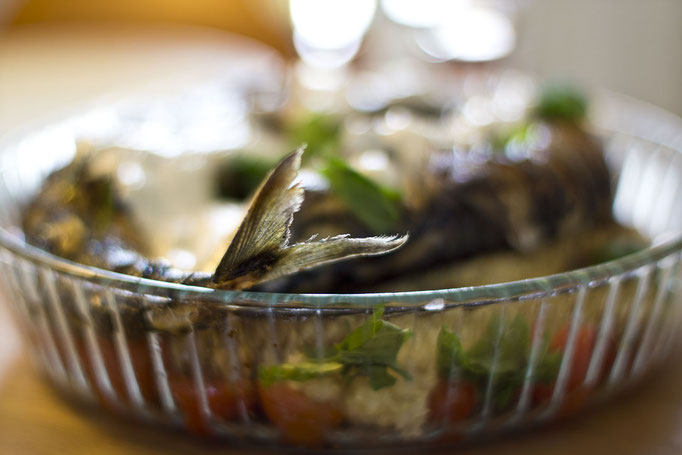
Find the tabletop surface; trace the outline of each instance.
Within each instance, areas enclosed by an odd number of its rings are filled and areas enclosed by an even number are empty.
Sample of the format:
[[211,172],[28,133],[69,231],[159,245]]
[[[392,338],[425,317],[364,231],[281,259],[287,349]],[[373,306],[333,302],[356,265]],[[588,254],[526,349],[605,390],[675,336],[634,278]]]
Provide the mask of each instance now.
[[[227,61],[234,52],[233,43],[212,33],[191,33],[191,39],[166,29],[156,35],[149,31],[134,36],[145,45],[132,46],[120,37],[130,32],[113,31],[109,40],[103,35],[97,35],[107,43],[108,58],[97,57],[97,47],[84,45],[77,32],[61,33],[48,29],[11,32],[0,43],[0,133],[33,117],[75,101],[83,101],[113,90],[127,90],[132,84],[137,88],[160,85],[160,77],[181,69],[205,76],[212,71],[216,74],[222,70],[209,62]],[[0,454],[70,455],[89,454],[213,454],[260,453],[252,450],[241,452],[223,445],[207,444],[175,432],[137,424],[68,402],[31,368],[4,304],[0,303]],[[648,380],[634,392],[561,424],[470,447],[430,453],[452,453],[478,455],[491,455],[513,453],[567,455],[585,455],[611,453],[625,455],[646,454],[663,455],[682,454],[682,352],[672,356],[664,371]],[[66,64],[58,71],[41,71],[46,63],[71,62],[72,77]],[[98,78],[86,78],[86,68],[98,68]]]

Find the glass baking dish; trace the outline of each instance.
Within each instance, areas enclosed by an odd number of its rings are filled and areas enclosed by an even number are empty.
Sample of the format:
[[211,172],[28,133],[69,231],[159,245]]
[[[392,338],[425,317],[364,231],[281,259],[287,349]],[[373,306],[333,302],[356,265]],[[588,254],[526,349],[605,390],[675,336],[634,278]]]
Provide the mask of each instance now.
[[[60,388],[114,412],[243,445],[361,448],[448,445],[556,420],[621,391],[663,363],[677,340],[682,306],[680,256],[682,249],[682,123],[679,118],[642,103],[619,96],[595,93],[592,121],[604,138],[607,156],[615,178],[614,214],[619,221],[646,234],[653,242],[650,248],[607,263],[551,276],[476,287],[414,292],[340,295],[307,295],[222,291],[131,277],[66,261],[24,243],[18,227],[19,209],[49,172],[60,165],[61,154],[44,152],[56,150],[58,141],[73,143],[79,131],[92,131],[92,115],[79,115],[62,122],[31,128],[6,139],[1,146],[0,201],[0,257],[2,287],[37,368]],[[375,324],[387,325],[405,341],[395,361],[400,368],[392,386],[375,390],[365,376],[346,383],[322,373],[299,383],[266,375],[294,359],[309,358],[323,366],[330,346]],[[475,347],[483,330],[492,331],[485,359],[487,371],[475,377],[462,375],[460,354]],[[108,106],[105,117],[125,129],[154,109],[136,106]],[[526,338],[515,345],[523,362],[509,367],[503,341],[522,332]],[[550,355],[555,368],[549,378],[544,370]],[[104,116],[100,107],[94,118]]]

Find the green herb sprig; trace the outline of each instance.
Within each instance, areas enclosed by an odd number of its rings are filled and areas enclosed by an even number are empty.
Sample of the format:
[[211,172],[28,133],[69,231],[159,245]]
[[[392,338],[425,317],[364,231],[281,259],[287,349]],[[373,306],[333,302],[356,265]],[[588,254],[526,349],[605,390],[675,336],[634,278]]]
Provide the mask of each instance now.
[[571,85],[557,84],[546,86],[541,92],[537,104],[533,111],[534,116],[541,119],[551,121],[555,120],[574,121],[580,121],[586,116],[588,103],[584,94]]
[[356,218],[371,230],[373,234],[385,234],[395,229],[398,225],[401,218],[400,201],[400,194],[396,191],[381,185],[356,171],[346,162],[338,157],[333,157],[327,160],[327,165],[323,168],[322,173],[329,182],[332,190],[346,205]]
[[[523,316],[517,315],[507,327],[502,327],[500,318],[493,317],[485,330],[477,341],[467,351],[463,348],[458,336],[446,327],[442,327],[437,342],[437,366],[440,376],[447,379],[454,375],[476,384],[481,391],[485,390],[491,377],[494,383],[493,402],[495,409],[505,409],[510,405],[516,393],[523,382],[527,367],[532,334]],[[548,335],[546,333],[541,341],[539,360],[534,369],[533,381],[550,383],[557,377],[563,354],[559,351],[550,351]]]
[[340,146],[340,138],[341,124],[339,120],[330,115],[316,114],[309,114],[299,121],[292,124],[289,129],[289,136],[292,141],[292,146],[298,147],[301,144],[306,144],[307,146],[303,159],[304,163],[311,161],[314,157],[321,157],[338,155],[338,150]]
[[318,114],[312,114],[292,126],[290,136],[296,144],[308,144],[303,159],[304,163],[317,160],[321,167],[321,174],[329,182],[332,192],[341,199],[351,213],[375,235],[390,233],[397,228],[401,217],[400,203],[401,197],[400,192],[380,184],[359,172],[343,159],[340,152],[340,140],[341,125],[338,120],[330,116]]
[[340,342],[331,347],[331,355],[319,361],[312,359],[305,362],[261,367],[259,371],[259,381],[266,386],[281,380],[303,381],[333,374],[340,374],[349,380],[359,376],[368,377],[370,386],[375,390],[393,385],[397,379],[394,373],[408,380],[412,379],[408,372],[398,365],[397,356],[402,346],[412,335],[411,330],[401,328],[381,318],[384,310],[382,308],[374,311],[369,319],[351,332]]

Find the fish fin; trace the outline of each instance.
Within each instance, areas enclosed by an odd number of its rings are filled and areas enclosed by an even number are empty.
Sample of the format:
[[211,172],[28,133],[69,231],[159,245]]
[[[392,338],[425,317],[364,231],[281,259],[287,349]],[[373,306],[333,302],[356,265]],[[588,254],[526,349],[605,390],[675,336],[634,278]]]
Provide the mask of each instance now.
[[303,200],[303,190],[296,181],[297,173],[300,165],[303,148],[299,149],[282,159],[255,193],[246,215],[227,250],[216,269],[212,281],[216,283],[224,283],[245,275],[265,269],[277,260],[281,251],[288,243],[294,213],[299,210]]
[[259,282],[264,282],[302,271],[309,268],[354,257],[378,255],[388,253],[400,247],[408,240],[408,236],[388,236],[360,238],[350,238],[347,234],[334,237],[294,244],[284,249],[275,265],[260,277]]

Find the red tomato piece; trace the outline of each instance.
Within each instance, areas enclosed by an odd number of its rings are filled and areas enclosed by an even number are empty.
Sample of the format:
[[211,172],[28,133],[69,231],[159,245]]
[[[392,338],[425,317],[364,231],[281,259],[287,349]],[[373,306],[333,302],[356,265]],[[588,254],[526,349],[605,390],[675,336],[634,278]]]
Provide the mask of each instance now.
[[300,391],[295,389],[284,383],[277,383],[267,387],[259,386],[258,390],[262,409],[269,420],[281,431],[284,438],[290,443],[310,447],[316,447],[322,445],[327,432],[341,424],[344,416],[340,406],[333,402],[321,402],[313,400]]
[[[213,416],[226,421],[230,421],[238,419],[240,415],[240,407],[242,403],[246,406],[245,412],[251,413],[255,406],[255,395],[251,386],[248,382],[239,382],[233,383],[213,381],[207,381],[204,385],[208,406]],[[194,381],[184,376],[169,376],[169,382],[173,396],[184,415],[186,428],[192,433],[203,436],[212,436],[213,432],[202,412],[199,398]]]
[[550,401],[554,391],[555,383],[547,384],[539,382],[533,385],[532,392],[532,401],[537,405],[546,403]]
[[[574,348],[567,388],[568,392],[576,389],[581,386],[585,378],[591,360],[595,345],[597,336],[597,330],[591,325],[587,325],[579,328],[574,341]],[[554,335],[550,343],[550,350],[564,352],[568,341],[568,337],[570,328],[566,326]]]
[[463,420],[473,415],[479,401],[479,395],[478,390],[474,384],[465,381],[454,383],[450,383],[444,379],[441,379],[430,393],[428,398],[429,414],[429,421],[435,423],[443,423],[446,419],[450,422],[455,422]]
[[[607,379],[615,357],[615,344],[612,339],[607,340],[606,350],[604,354],[602,369],[599,373],[596,384],[588,388],[584,384],[596,345],[598,334],[596,327],[590,324],[579,328],[574,341],[574,348],[570,368],[570,372],[566,386],[564,400],[559,415],[571,414],[583,407],[588,399],[593,387],[600,385]],[[533,392],[533,401],[536,405],[549,402],[554,394],[555,382],[547,384],[543,383],[535,384]],[[551,352],[564,352],[567,345],[570,326],[565,326],[552,337],[549,348]]]

